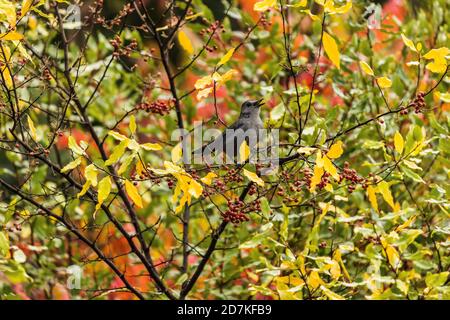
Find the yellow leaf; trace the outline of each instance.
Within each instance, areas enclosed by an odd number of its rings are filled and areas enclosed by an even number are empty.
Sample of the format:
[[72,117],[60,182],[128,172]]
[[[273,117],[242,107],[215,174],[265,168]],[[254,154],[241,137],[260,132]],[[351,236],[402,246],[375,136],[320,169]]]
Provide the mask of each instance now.
[[183,144],[179,143],[172,149],[171,154],[172,161],[173,163],[177,163],[181,160],[183,155],[182,145]]
[[130,140],[128,139],[121,141],[121,143],[114,148],[112,153],[109,158],[105,161],[105,165],[108,166],[115,164],[121,158],[125,152],[127,147],[128,147]]
[[254,8],[252,8],[256,11],[258,11],[262,12],[267,10],[275,6],[276,4],[276,0],[262,0],[264,1],[260,1],[254,4]]
[[203,193],[203,189],[202,185],[193,179],[191,177],[189,185],[189,193],[196,198],[199,198],[202,194]]
[[207,76],[206,76],[197,80],[194,86],[197,90],[203,89],[208,86],[211,85],[213,80],[211,76],[209,75]]
[[386,248],[385,248],[388,261],[394,268],[397,268],[399,266],[400,262],[400,258],[399,254],[395,248],[391,245],[388,244]]
[[300,10],[300,12],[308,14],[310,18],[314,21],[319,21],[320,19],[317,15],[313,14],[309,9],[304,9],[306,10]]
[[318,272],[314,270],[313,272],[312,270],[308,278],[308,285],[312,287],[313,289],[317,289],[320,285],[324,285],[325,284],[321,278]]
[[394,143],[395,149],[399,154],[403,154],[402,153],[404,149],[404,140],[401,134],[397,131],[394,136]]
[[417,52],[417,50],[412,40],[408,39],[402,32],[401,36],[404,43],[408,48],[415,52]]
[[338,294],[325,287],[324,285],[321,285],[320,288],[325,295],[331,300],[345,300],[345,298]]
[[132,200],[137,207],[142,208],[143,208],[142,198],[141,197],[136,187],[130,181],[126,180],[125,183],[125,188],[128,195]]
[[381,88],[388,88],[392,86],[392,82],[389,78],[385,77],[380,77],[376,79],[376,80],[378,84]]
[[87,181],[89,181],[92,186],[96,187],[97,185],[97,179],[98,171],[94,164],[91,164],[85,168],[85,172],[84,175]]
[[341,274],[341,269],[338,262],[334,260],[331,260],[328,266],[330,269],[330,273],[333,279],[338,280]]
[[37,141],[37,134],[35,126],[33,121],[29,115],[27,115],[27,120],[30,131],[30,134],[33,139],[33,140]]
[[132,134],[134,134],[136,131],[136,123],[135,116],[133,115],[130,116],[129,128]]
[[100,181],[98,185],[98,202],[96,206],[96,211],[99,210],[104,201],[107,199],[111,191],[111,180],[109,176],[107,176]]
[[352,1],[347,1],[345,5],[338,7],[336,7],[333,0],[316,0],[316,2],[324,6],[324,9],[326,13],[331,14],[343,14],[349,11],[352,7]]
[[334,144],[333,144],[327,154],[327,157],[331,159],[336,159],[340,157],[343,154],[342,141],[338,141]]
[[142,144],[139,146],[145,150],[150,151],[157,151],[162,150],[162,146],[156,143],[144,143],[146,144]]
[[127,137],[115,131],[109,131],[108,134],[109,135],[115,139],[119,141],[122,141],[128,139]]
[[305,7],[307,4],[307,0],[301,0],[301,1],[291,5],[288,6],[296,8],[302,7]]
[[6,16],[6,20],[7,20],[11,28],[15,28],[17,19],[17,17],[15,5],[16,4],[11,1],[1,0],[0,3],[0,14]]
[[339,175],[336,168],[331,161],[327,156],[324,156],[323,159],[324,166],[323,166],[325,171],[329,173],[336,181],[339,181]]
[[378,205],[376,195],[377,188],[372,186],[373,185],[369,185],[367,188],[367,195],[372,207],[373,207],[375,211],[378,211]]
[[83,186],[82,190],[77,194],[77,198],[79,198],[86,194],[86,193],[89,189],[91,185],[91,184],[88,180]]
[[366,62],[362,61],[360,61],[360,66],[361,68],[364,72],[365,73],[371,76],[374,76],[374,73],[372,69]]
[[73,136],[69,136],[68,139],[68,146],[72,152],[76,154],[77,155],[81,155],[85,152],[84,151],[77,143]]
[[250,149],[246,141],[244,140],[239,149],[239,155],[241,164],[242,163],[246,162],[250,155]]
[[244,174],[250,181],[254,182],[260,186],[262,186],[262,188],[265,184],[263,180],[255,173],[249,171],[245,169],[243,169]]
[[190,55],[191,55],[194,53],[194,49],[192,44],[189,38],[184,31],[180,30],[178,34],[178,39],[180,43],[180,44],[186,52]]
[[220,80],[219,85],[223,85],[226,82],[232,79],[234,75],[238,73],[236,70],[232,69],[222,75]]
[[323,167],[324,165],[323,161],[322,154],[321,152],[318,152],[316,156],[316,160],[315,163],[317,167]]
[[396,209],[391,191],[390,192],[389,184],[385,181],[381,181],[378,185],[378,189],[379,191],[382,195],[385,201],[390,205],[392,209]]
[[204,98],[206,98],[213,92],[213,88],[211,87],[204,89],[199,91],[197,94],[197,99],[200,100]]
[[224,65],[225,64],[230,60],[234,53],[235,49],[236,48],[232,48],[222,57],[217,65],[218,66]]
[[450,49],[449,49],[445,47],[442,47],[438,49],[433,49],[423,56],[424,58],[428,60],[432,59],[434,61],[432,62],[427,64],[427,69],[428,69],[432,72],[437,73],[441,73],[445,72],[447,68],[447,64],[446,60],[450,54]]
[[219,82],[221,81],[222,77],[218,72],[214,72],[212,76],[212,80],[215,82]]
[[326,32],[324,32],[323,35],[323,43],[324,49],[326,53],[329,58],[338,69],[340,69],[340,55],[335,39],[330,35]]
[[314,173],[312,178],[311,179],[310,192],[314,192],[316,187],[321,181],[321,179],[324,173],[324,171],[323,167],[320,167],[316,165],[314,169]]
[[338,250],[337,248],[333,254],[333,259],[338,262],[339,262],[341,269],[347,281],[351,282],[352,281],[350,276],[348,272],[342,259],[341,253],[339,249]]
[[71,162],[61,169],[61,173],[65,173],[66,172],[74,169],[80,165],[81,163],[82,158],[80,157],[78,157],[78,158]]
[[317,150],[316,148],[306,147],[302,147],[297,150],[297,153],[306,155],[307,156],[311,155],[313,153]]
[[414,223],[417,217],[416,215],[413,215],[406,221],[402,224],[396,227],[395,231],[397,232],[401,232],[402,230],[407,228]]
[[201,180],[204,184],[208,185],[208,186],[212,184],[213,179],[217,177],[217,174],[213,173],[214,172],[209,172],[205,177],[201,178]]
[[7,33],[1,33],[0,36],[0,41],[10,41],[21,40],[25,37],[23,35],[19,33],[14,31],[11,31]]
[[32,5],[34,0],[23,0],[22,3],[21,9],[21,13],[20,18],[24,17],[28,12],[30,9]]
[[140,161],[137,161],[136,165],[135,169],[136,167],[136,173],[140,176],[144,173],[145,169],[142,163],[142,161],[138,160]]

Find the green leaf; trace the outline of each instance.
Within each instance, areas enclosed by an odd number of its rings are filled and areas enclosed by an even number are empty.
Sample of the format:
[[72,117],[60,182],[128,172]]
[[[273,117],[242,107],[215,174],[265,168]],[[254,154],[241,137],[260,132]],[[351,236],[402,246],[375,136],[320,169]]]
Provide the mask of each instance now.
[[449,274],[449,272],[440,272],[442,273],[434,274],[428,273],[426,276],[425,280],[426,284],[429,288],[434,288],[443,286],[446,282],[448,278]]
[[125,152],[127,147],[128,147],[130,140],[128,139],[124,139],[126,140],[121,141],[121,143],[114,148],[112,153],[105,163],[106,166],[109,166],[116,163],[122,156]]
[[5,257],[9,256],[9,249],[10,251],[9,241],[7,236],[5,232],[1,231],[3,232],[0,232],[0,257]]

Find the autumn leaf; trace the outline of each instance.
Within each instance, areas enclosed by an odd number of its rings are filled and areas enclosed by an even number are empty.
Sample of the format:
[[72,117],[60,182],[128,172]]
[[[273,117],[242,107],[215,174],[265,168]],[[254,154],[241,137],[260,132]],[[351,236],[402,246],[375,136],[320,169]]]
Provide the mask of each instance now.
[[367,75],[374,76],[374,73],[372,69],[366,62],[362,61],[360,61],[360,66],[361,68]]
[[372,186],[373,185],[369,185],[367,188],[367,195],[369,200],[371,204],[371,205],[375,211],[378,211],[378,205],[376,195],[377,188]]
[[61,173],[64,173],[74,169],[78,167],[81,163],[82,157],[78,157],[73,161],[71,162],[61,169]]
[[321,179],[324,173],[324,168],[316,165],[314,169],[313,177],[311,179],[310,188],[310,192],[314,192],[316,187],[321,181]]
[[104,201],[107,199],[111,191],[111,186],[112,186],[110,177],[106,176],[99,182],[98,187],[98,198],[97,200],[98,202],[96,206],[96,211],[99,210]]
[[174,163],[178,163],[182,159],[183,155],[182,143],[179,143],[172,149],[171,154],[172,162]]
[[85,169],[84,175],[86,179],[86,180],[90,182],[92,186],[96,187],[97,185],[97,180],[98,170],[95,166],[94,164],[89,164]]
[[212,78],[213,77],[209,75],[204,77],[203,77],[197,80],[194,85],[195,89],[199,90],[202,89],[203,89],[209,85],[211,85],[213,80]]
[[340,69],[340,55],[335,39],[330,35],[326,32],[323,32],[323,43],[324,49],[326,53],[329,58],[338,69]]
[[180,44],[185,51],[190,55],[191,55],[194,53],[194,49],[190,39],[189,38],[184,31],[180,30],[178,33],[178,39]]
[[133,115],[130,116],[129,128],[131,133],[134,134],[135,134],[136,130],[136,123],[135,116]]
[[385,181],[381,181],[378,185],[378,190],[382,195],[385,201],[390,205],[392,209],[396,209],[391,191],[390,192],[389,184]]
[[208,185],[208,186],[212,184],[213,179],[217,177],[217,174],[213,173],[214,172],[209,172],[205,177],[201,178],[201,180],[204,184]]
[[239,149],[239,155],[240,163],[243,163],[247,161],[250,155],[250,149],[246,141],[244,140]]
[[245,169],[243,169],[243,172],[246,177],[251,181],[257,184],[262,187],[265,185],[264,181],[255,173],[249,171]]
[[429,70],[434,73],[444,73],[447,69],[447,62],[446,60],[450,54],[450,49],[449,49],[445,47],[442,47],[438,49],[432,49],[422,57],[428,60],[433,60],[433,62],[428,63],[426,67]]
[[328,158],[332,159],[336,159],[340,157],[343,153],[343,150],[342,145],[343,145],[342,141],[338,141],[330,147],[330,149],[326,155]]
[[37,141],[37,134],[35,126],[33,121],[29,115],[27,115],[27,120],[30,131],[30,134],[33,139],[33,140]]
[[385,77],[380,77],[376,79],[377,82],[381,89],[382,88],[388,88],[392,86],[392,82],[389,78]]
[[132,200],[137,207],[142,208],[143,208],[142,198],[141,197],[137,189],[134,185],[134,184],[129,181],[130,180],[125,180],[125,188],[128,195]]
[[156,143],[145,143],[140,145],[141,148],[148,151],[157,151],[162,150],[162,146]]
[[394,136],[394,146],[396,151],[400,154],[402,154],[404,147],[404,140],[401,134],[397,131]]
[[22,2],[21,9],[21,13],[20,18],[23,18],[28,12],[33,4],[34,0],[23,0]]
[[23,35],[15,31],[11,31],[7,33],[1,33],[0,36],[0,41],[14,41],[21,40],[25,37]]
[[331,161],[328,156],[324,156],[323,159],[323,166],[324,170],[330,174],[336,181],[339,181],[339,175],[336,168]]
[[275,6],[276,4],[276,0],[264,0],[263,1],[255,2],[253,10],[263,12]]
[[122,141],[128,139],[127,137],[115,131],[110,131],[109,130],[108,135],[119,141]]
[[225,64],[230,60],[234,53],[235,49],[236,48],[232,48],[222,57],[217,65],[218,66],[224,65]]
[[122,157],[126,150],[130,142],[129,138],[125,140],[121,141],[121,143],[114,148],[112,153],[109,158],[105,161],[105,165],[108,166],[109,166],[116,163]]
[[408,39],[402,32],[401,36],[404,43],[408,48],[415,52],[417,52],[417,50],[412,40]]

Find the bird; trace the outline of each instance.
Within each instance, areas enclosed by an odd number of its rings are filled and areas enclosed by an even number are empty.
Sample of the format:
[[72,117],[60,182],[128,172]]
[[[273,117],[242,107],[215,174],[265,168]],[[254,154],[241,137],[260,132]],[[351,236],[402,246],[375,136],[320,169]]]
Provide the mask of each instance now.
[[227,156],[227,161],[231,160],[234,164],[240,147],[245,140],[252,149],[261,139],[261,129],[264,129],[264,124],[260,116],[260,109],[264,104],[263,98],[258,100],[249,100],[244,102],[241,107],[239,118],[219,135],[216,139],[200,148],[193,151],[194,156],[202,155],[202,160],[209,161],[204,159],[205,156],[210,158],[213,153],[222,152]]

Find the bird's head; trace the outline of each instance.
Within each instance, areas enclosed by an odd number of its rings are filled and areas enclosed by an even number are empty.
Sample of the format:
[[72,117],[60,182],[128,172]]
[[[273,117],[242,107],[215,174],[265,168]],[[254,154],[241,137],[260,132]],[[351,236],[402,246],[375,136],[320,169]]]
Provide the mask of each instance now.
[[243,113],[252,113],[257,110],[259,111],[259,109],[264,103],[263,99],[258,99],[260,100],[250,100],[246,101],[242,104],[241,111]]

